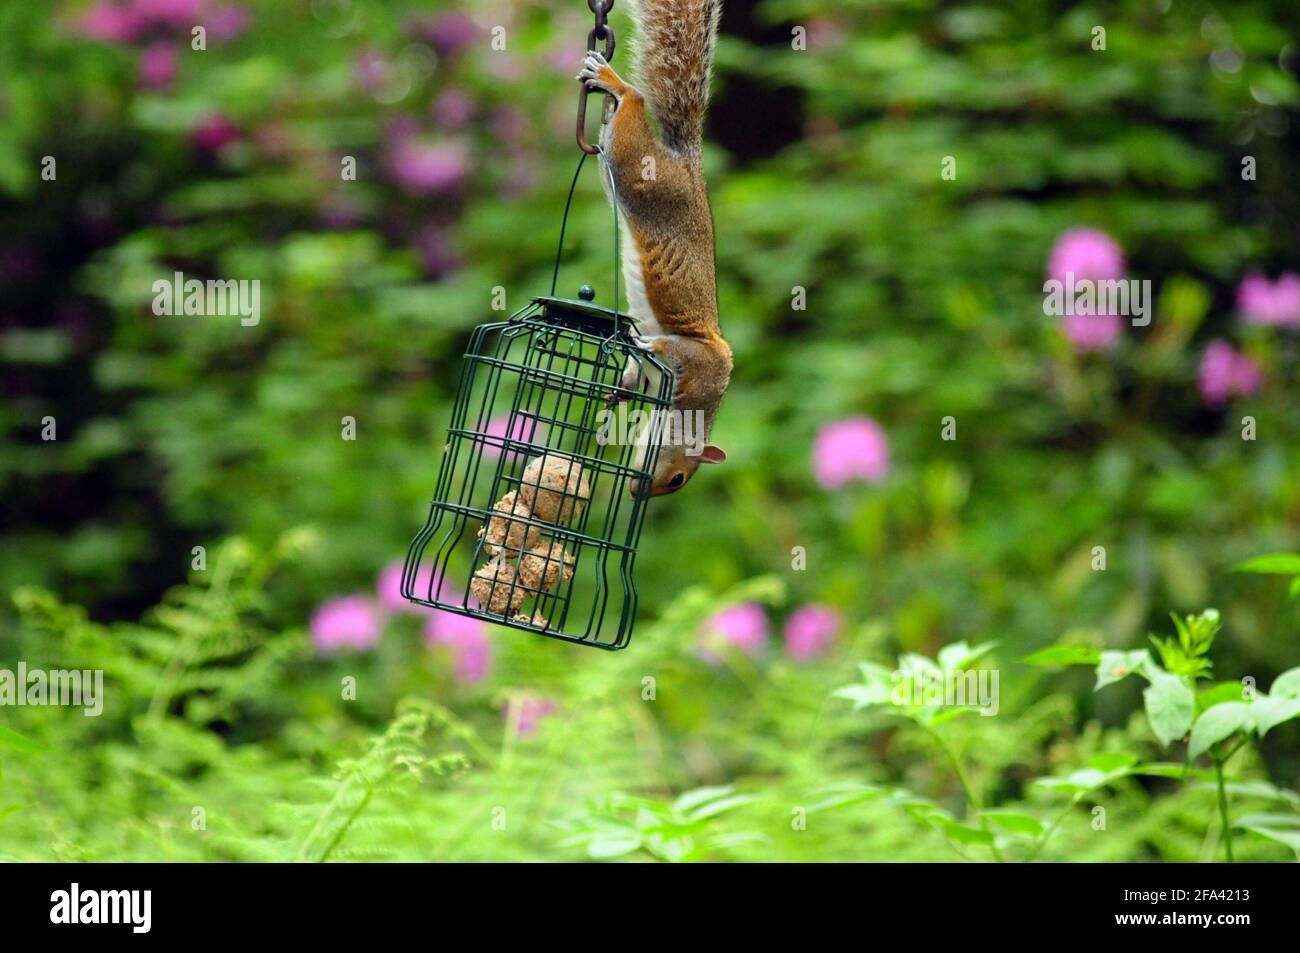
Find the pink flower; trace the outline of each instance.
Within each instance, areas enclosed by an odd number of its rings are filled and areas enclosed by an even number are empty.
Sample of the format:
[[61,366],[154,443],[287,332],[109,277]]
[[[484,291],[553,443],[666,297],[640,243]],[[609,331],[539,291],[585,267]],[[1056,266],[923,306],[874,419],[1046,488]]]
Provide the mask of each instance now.
[[376,50],[364,50],[357,56],[354,66],[355,73],[358,84],[366,92],[373,93],[391,81],[394,70],[390,61]]
[[814,476],[824,489],[836,489],[855,479],[876,483],[884,478],[890,468],[890,454],[888,441],[884,432],[874,420],[864,416],[859,416],[824,425],[815,438],[812,450]]
[[747,655],[754,656],[763,649],[768,635],[768,621],[761,606],[754,602],[746,602],[721,610],[705,621],[701,628],[699,655],[707,661],[715,663],[722,661],[722,650],[728,646]]
[[[552,715],[558,708],[557,703],[547,698],[530,697],[522,699],[515,703],[517,707],[517,735],[522,736],[528,736],[535,732],[542,718]],[[509,716],[508,706],[504,715]]]
[[1118,315],[1108,314],[1095,315],[1075,313],[1066,315],[1062,319],[1062,329],[1067,339],[1076,351],[1082,353],[1103,350],[1115,344],[1122,335],[1123,321]]
[[[427,609],[404,598],[401,590],[404,568],[403,561],[393,561],[382,570],[376,580],[376,590],[380,606],[386,611],[394,613],[421,613]],[[427,601],[458,602],[461,594],[452,584],[442,579],[440,584],[430,585],[430,580],[434,578],[432,567],[427,562],[423,562],[417,572],[412,594]]]
[[389,147],[388,166],[393,179],[408,193],[419,194],[455,192],[462,185],[469,171],[469,156],[465,145],[460,142],[431,143],[409,135],[398,135]]
[[404,570],[403,564],[399,562],[393,562],[384,568],[380,573],[376,581],[376,589],[381,607],[388,612],[397,613],[403,613],[415,608],[415,604],[406,599],[402,594],[401,586]]
[[439,15],[431,19],[423,31],[423,35],[435,48],[440,55],[449,57],[468,47],[473,42],[477,29],[473,20],[463,14],[453,12]]
[[1222,405],[1232,398],[1248,396],[1258,391],[1262,386],[1262,375],[1258,366],[1252,359],[1238,352],[1227,341],[1215,340],[1208,345],[1199,369],[1198,385],[1204,401],[1211,406]]
[[159,41],[148,46],[141,52],[137,65],[137,80],[142,89],[157,91],[169,87],[175,78],[177,70],[178,60],[176,51],[169,41]]
[[[544,439],[538,436],[539,422],[525,410],[513,415],[513,429],[511,424],[512,415],[501,414],[490,419],[484,432],[486,436],[502,440],[508,439],[534,444],[544,444]],[[501,454],[501,445],[492,441],[485,441],[483,445],[483,454],[494,459]],[[516,446],[512,448],[515,455],[524,452],[524,447]]]
[[148,23],[167,26],[178,26],[191,27],[199,24],[198,19],[200,14],[201,0],[134,0],[134,9],[141,19]]
[[456,271],[460,264],[460,260],[456,254],[446,230],[435,224],[421,230],[415,238],[415,247],[419,251],[426,275],[430,280],[438,280]]
[[498,140],[508,145],[517,144],[523,136],[528,126],[528,120],[522,111],[515,107],[505,106],[494,111],[489,118],[487,125],[489,132]]
[[310,621],[311,640],[318,653],[328,654],[343,648],[362,650],[373,648],[378,642],[381,629],[380,614],[376,605],[367,597],[358,594],[327,600],[317,609]]
[[249,19],[249,12],[245,7],[231,5],[217,8],[206,14],[204,21],[209,34],[214,40],[223,41],[232,39],[242,34],[246,29]]
[[219,115],[212,115],[203,120],[193,131],[191,135],[193,140],[198,147],[208,152],[217,152],[240,137],[239,127],[226,117]]
[[783,633],[786,651],[798,662],[808,661],[826,652],[833,642],[842,622],[841,614],[829,607],[814,603],[800,606],[791,613],[786,622]]
[[1300,275],[1288,272],[1282,275],[1272,284],[1260,273],[1252,273],[1243,279],[1237,290],[1238,307],[1247,323],[1285,327],[1300,327]]
[[455,678],[459,681],[468,684],[483,680],[489,673],[491,662],[491,647],[484,624],[481,620],[442,610],[432,610],[424,629],[424,638],[429,648],[446,647],[452,652]]
[[454,88],[443,91],[434,101],[431,108],[434,120],[442,128],[451,131],[458,131],[472,118],[474,110],[474,101],[464,90]]
[[107,0],[101,0],[87,9],[76,25],[77,30],[84,36],[91,39],[122,45],[131,43],[139,36],[143,25],[135,10],[125,5]]
[[1120,279],[1125,269],[1123,253],[1118,244],[1107,234],[1099,230],[1087,228],[1077,228],[1065,231],[1057,239],[1051,251],[1047,268],[1048,277],[1065,282],[1068,274],[1072,273],[1076,281],[1085,279],[1096,281]]

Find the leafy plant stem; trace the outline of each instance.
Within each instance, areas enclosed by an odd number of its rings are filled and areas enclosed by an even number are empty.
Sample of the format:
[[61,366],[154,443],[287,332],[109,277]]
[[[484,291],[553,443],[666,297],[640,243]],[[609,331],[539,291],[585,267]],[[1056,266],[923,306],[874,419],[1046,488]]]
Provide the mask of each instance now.
[[[951,764],[963,791],[968,805],[968,812],[978,815],[981,810],[981,802],[974,789],[964,768],[955,752],[943,737],[932,728],[927,728],[928,733],[932,736]],[[990,845],[994,859],[998,862],[1003,862],[1003,858],[995,843]],[[994,836],[988,825],[987,820],[980,815],[979,820],[981,829]]]
[[1026,863],[1031,862],[1035,859],[1056,829],[1070,812],[1079,802],[1080,798],[1076,797],[1070,800],[1065,807],[1051,822],[1039,838],[1033,849],[1025,859]]
[[1218,794],[1218,803],[1226,860],[1229,864],[1235,862],[1233,854],[1231,828],[1228,811],[1228,805],[1223,771],[1225,759],[1215,759],[1214,761]]

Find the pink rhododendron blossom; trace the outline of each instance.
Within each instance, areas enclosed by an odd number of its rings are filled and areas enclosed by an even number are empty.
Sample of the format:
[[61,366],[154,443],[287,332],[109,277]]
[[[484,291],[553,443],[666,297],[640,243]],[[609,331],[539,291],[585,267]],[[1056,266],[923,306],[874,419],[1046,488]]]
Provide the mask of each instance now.
[[1082,353],[1103,350],[1115,344],[1123,333],[1123,320],[1120,316],[1111,314],[1096,315],[1075,313],[1062,316],[1062,329],[1067,339],[1076,351]]
[[368,598],[360,594],[330,599],[321,604],[310,620],[310,631],[313,645],[320,654],[328,654],[344,648],[363,650],[372,648],[378,643],[381,630],[381,617],[377,606]]
[[1237,288],[1237,304],[1246,323],[1284,327],[1300,327],[1300,276],[1295,273],[1285,273],[1272,283],[1262,274],[1252,273],[1243,279]]
[[797,661],[807,661],[825,653],[833,643],[842,623],[842,617],[835,609],[819,604],[805,604],[794,610],[786,621],[783,634],[786,652]]
[[[404,567],[403,561],[394,561],[382,569],[376,581],[376,590],[380,605],[384,610],[394,613],[422,613],[429,607],[422,607],[405,598],[401,590]],[[437,584],[430,586],[430,581],[435,578],[431,564],[423,561],[417,572],[413,587],[413,595],[428,601],[436,600],[446,602],[459,601],[460,591],[444,578]]]
[[487,677],[491,664],[491,647],[485,624],[481,620],[441,610],[432,610],[424,628],[424,637],[427,645],[433,648],[444,647],[450,650],[453,660],[453,669],[456,679],[464,683],[475,683]]
[[[516,722],[518,735],[523,736],[533,735],[542,719],[551,715],[557,710],[558,706],[556,702],[548,698],[530,697],[518,701],[514,703],[517,707]],[[503,716],[508,718],[510,713],[510,706],[503,710]]]
[[1227,341],[1215,340],[1208,345],[1199,369],[1198,385],[1203,398],[1210,406],[1219,406],[1236,397],[1244,397],[1255,393],[1262,387],[1263,379],[1259,367],[1253,360],[1237,351]]
[[439,15],[430,20],[423,34],[442,57],[449,57],[465,49],[474,41],[477,30],[474,21],[464,14],[453,12]]
[[201,21],[207,28],[210,38],[220,41],[232,39],[242,34],[247,27],[250,18],[248,9],[240,6],[230,5],[216,8],[207,13]]
[[812,450],[813,473],[818,483],[825,489],[836,489],[854,480],[877,482],[884,478],[890,468],[890,453],[888,441],[884,432],[874,420],[861,416],[830,423],[822,427],[815,439]]
[[1098,281],[1119,279],[1123,275],[1125,268],[1123,253],[1118,244],[1105,232],[1089,228],[1076,228],[1065,231],[1058,237],[1051,251],[1047,269],[1049,278],[1065,282],[1068,274],[1073,274],[1075,280],[1087,280]]
[[472,118],[474,110],[474,101],[464,90],[453,88],[444,91],[437,96],[431,107],[433,117],[438,126],[449,131],[457,131],[464,127]]
[[227,145],[239,139],[240,135],[239,127],[227,118],[220,115],[212,115],[202,121],[192,132],[192,138],[195,144],[200,148],[210,152],[218,152]]
[[388,157],[388,168],[394,181],[408,193],[421,194],[453,192],[460,188],[469,172],[469,154],[462,142],[430,142],[416,136],[403,134],[394,137],[389,146]]
[[[490,419],[484,432],[486,436],[499,440],[508,439],[534,444],[544,443],[544,437],[539,435],[539,421],[534,417],[522,411],[513,415],[514,423],[513,430],[510,426],[511,414],[498,415]],[[484,455],[494,459],[501,454],[501,444],[491,441],[486,441],[482,444]],[[518,454],[526,451],[525,447],[515,446],[512,452]]]
[[456,254],[446,229],[433,225],[423,229],[416,235],[414,243],[423,264],[426,276],[432,280],[438,280],[456,271],[460,266],[460,259]]
[[76,29],[87,38],[120,45],[130,44],[139,36],[144,25],[136,12],[132,7],[110,0],[101,0],[87,9],[76,24]]
[[389,60],[376,50],[364,50],[357,55],[354,64],[354,72],[358,85],[366,92],[373,93],[391,81],[394,73],[393,65]]
[[162,90],[170,86],[175,78],[178,66],[177,52],[169,41],[159,41],[148,46],[141,52],[137,65],[137,80],[141,88],[154,91]]
[[702,658],[714,663],[722,661],[722,652],[727,647],[752,656],[761,651],[768,638],[768,623],[765,612],[757,602],[746,602],[722,610],[707,619],[701,627],[699,653]]
[[190,27],[201,24],[200,14],[203,6],[202,0],[133,0],[133,7],[137,15],[146,23],[164,26],[181,27]]

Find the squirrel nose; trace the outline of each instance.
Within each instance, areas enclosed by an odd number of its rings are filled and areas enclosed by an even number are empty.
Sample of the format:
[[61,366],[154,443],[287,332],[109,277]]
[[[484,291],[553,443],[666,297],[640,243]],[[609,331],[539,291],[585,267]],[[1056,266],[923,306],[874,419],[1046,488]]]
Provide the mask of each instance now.
[[637,498],[640,494],[642,481],[642,478],[636,477],[630,477],[628,485],[628,492],[633,498]]

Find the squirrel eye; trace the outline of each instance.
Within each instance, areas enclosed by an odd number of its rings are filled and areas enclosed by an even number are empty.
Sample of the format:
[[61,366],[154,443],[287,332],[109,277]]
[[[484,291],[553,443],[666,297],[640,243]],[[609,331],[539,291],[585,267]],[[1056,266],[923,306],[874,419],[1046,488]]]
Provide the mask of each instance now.
[[673,488],[678,488],[684,483],[684,472],[678,472],[670,479],[669,486]]

